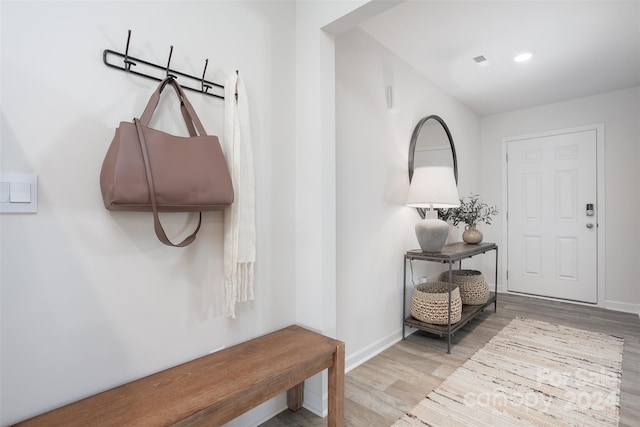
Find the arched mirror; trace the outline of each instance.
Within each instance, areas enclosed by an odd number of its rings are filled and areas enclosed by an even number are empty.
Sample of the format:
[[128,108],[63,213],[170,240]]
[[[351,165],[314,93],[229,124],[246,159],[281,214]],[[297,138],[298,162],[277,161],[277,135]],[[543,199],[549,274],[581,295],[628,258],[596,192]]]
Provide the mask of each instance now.
[[[430,115],[421,119],[417,124],[412,135],[409,148],[408,167],[409,178],[410,182],[413,176],[413,172],[415,168],[427,166],[448,166],[453,168],[454,175],[457,183],[458,181],[458,175],[457,158],[454,143],[448,127],[441,117],[435,115]],[[424,209],[418,208],[418,212],[422,218],[426,217]]]

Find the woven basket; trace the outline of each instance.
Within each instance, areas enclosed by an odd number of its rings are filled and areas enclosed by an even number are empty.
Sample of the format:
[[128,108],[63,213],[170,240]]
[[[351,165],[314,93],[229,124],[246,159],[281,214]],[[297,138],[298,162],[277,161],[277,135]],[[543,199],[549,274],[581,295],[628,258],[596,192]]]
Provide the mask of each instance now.
[[[448,288],[449,284],[444,282],[432,282],[417,285],[412,296],[411,311],[411,315],[422,322],[441,325],[448,325],[448,315],[449,299]],[[457,286],[452,286],[451,295],[451,324],[458,322],[461,318],[462,308],[462,303],[459,290]]]
[[[489,300],[490,292],[488,285],[480,271],[460,269],[461,270],[452,270],[452,283],[459,286],[460,294],[463,304],[472,305],[480,305],[485,303]],[[448,282],[448,271],[441,273],[440,280],[443,281]]]

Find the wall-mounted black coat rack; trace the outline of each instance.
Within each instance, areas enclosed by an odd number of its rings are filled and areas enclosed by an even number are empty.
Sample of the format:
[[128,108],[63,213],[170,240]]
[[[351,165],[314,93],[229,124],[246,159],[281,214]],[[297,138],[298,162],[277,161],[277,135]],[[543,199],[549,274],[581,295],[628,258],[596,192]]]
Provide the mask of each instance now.
[[[173,50],[173,46],[170,47],[169,56],[166,66],[159,65],[137,58],[133,57],[128,54],[131,35],[131,30],[128,30],[128,34],[125,52],[124,54],[107,49],[103,50],[103,60],[104,64],[110,67],[143,77],[157,81],[161,81],[168,76],[172,76],[175,78],[183,77],[184,79],[179,80],[181,86],[185,89],[222,99],[224,99],[224,95],[214,93],[208,91],[213,90],[224,91],[224,86],[220,84],[206,80],[205,75],[209,59],[205,59],[205,62],[202,77],[196,77],[170,68],[171,58]],[[189,79],[200,85],[200,89],[183,84],[185,79]],[[117,57],[122,59],[119,64],[109,62],[109,57]],[[149,71],[154,70],[162,70],[165,74],[159,73],[151,74]],[[133,67],[141,66],[142,69],[146,68],[146,70],[134,70]]]

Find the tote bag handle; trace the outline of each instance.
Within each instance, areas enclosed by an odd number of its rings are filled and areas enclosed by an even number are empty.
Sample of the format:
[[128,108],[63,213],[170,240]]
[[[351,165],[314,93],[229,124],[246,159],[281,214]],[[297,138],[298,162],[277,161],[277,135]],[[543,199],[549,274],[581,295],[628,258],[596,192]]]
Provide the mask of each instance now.
[[149,195],[154,221],[154,228],[156,235],[161,242],[169,246],[178,247],[183,247],[189,245],[194,241],[202,223],[202,212],[199,212],[199,221],[197,227],[193,233],[185,238],[181,243],[175,244],[169,240],[160,221],[158,212],[153,178],[150,165],[146,142],[140,120],[134,119],[139,139],[148,186]]
[[173,87],[180,101],[182,114],[189,132],[190,136],[197,136],[198,133],[201,136],[205,136],[206,132],[201,122],[189,100],[187,98],[182,88],[174,77],[166,77],[161,83],[151,96],[140,119],[141,124],[145,127],[149,125],[151,117],[156,109],[160,99],[160,96],[165,87],[169,84]]

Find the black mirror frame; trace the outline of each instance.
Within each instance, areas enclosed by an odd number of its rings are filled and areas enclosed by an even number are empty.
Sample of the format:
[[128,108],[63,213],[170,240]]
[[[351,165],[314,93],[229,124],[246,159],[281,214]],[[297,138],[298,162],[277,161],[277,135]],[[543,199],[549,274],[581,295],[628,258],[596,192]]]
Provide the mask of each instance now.
[[[417,124],[414,129],[411,139],[409,148],[408,165],[409,182],[411,182],[414,170],[414,163],[415,149],[420,132],[423,126],[429,119],[433,119],[440,123],[445,131],[449,141],[453,159],[453,168],[456,185],[458,182],[458,173],[457,156],[454,143],[449,128],[442,118],[437,115],[428,115],[430,116],[423,117]],[[416,208],[421,218],[425,218],[425,209],[421,208]]]

